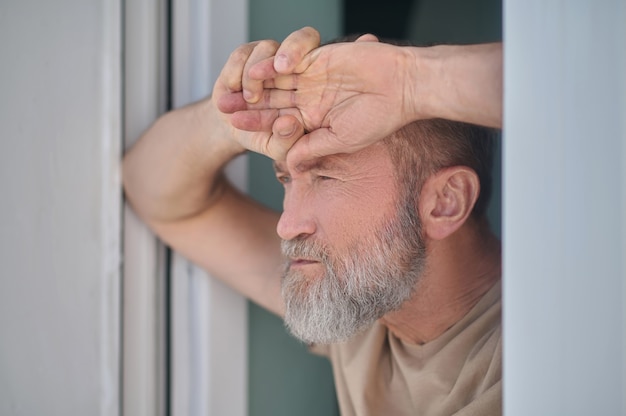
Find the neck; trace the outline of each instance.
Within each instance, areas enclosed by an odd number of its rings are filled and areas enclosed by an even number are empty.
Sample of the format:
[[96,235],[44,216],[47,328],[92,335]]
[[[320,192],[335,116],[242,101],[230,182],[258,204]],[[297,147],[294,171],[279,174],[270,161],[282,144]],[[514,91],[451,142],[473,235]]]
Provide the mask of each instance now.
[[440,241],[427,241],[426,247],[428,263],[412,297],[404,303],[400,310],[386,314],[381,320],[395,336],[406,342],[417,344],[424,344],[437,338],[465,316],[501,277],[501,262],[500,241],[485,227],[467,225],[444,240]]

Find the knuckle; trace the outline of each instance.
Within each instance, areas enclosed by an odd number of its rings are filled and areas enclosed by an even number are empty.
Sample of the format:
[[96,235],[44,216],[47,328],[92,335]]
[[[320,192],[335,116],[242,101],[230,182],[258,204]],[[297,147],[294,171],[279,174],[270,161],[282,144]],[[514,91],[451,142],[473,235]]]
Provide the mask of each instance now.
[[274,51],[278,48],[279,44],[275,41],[270,39],[266,39],[266,40],[259,41],[257,47],[259,50],[264,52],[269,51]]
[[316,38],[319,42],[320,37],[320,33],[317,30],[310,26],[307,26],[302,29],[302,30],[306,36],[310,38],[315,40]]
[[251,50],[250,46],[248,45],[244,45],[234,50],[230,55],[229,60],[234,62],[238,62],[245,61],[250,54]]

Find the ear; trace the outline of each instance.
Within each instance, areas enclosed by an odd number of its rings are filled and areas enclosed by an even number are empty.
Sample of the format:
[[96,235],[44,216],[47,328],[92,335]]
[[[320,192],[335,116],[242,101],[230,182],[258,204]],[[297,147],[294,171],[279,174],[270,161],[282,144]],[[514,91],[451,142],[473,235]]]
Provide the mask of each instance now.
[[461,227],[470,215],[480,192],[480,183],[477,175],[473,170],[463,166],[456,166],[440,170],[428,178],[423,185],[419,198],[419,211],[425,236],[437,240],[441,240],[449,236]]

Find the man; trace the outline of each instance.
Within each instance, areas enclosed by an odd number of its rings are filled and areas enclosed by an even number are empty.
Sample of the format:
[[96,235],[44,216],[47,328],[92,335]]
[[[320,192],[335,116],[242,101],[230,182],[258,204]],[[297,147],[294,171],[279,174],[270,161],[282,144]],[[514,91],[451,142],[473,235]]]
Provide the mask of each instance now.
[[[305,104],[276,101],[277,88],[295,78],[268,77],[265,67],[281,49],[305,61],[313,54],[324,54],[326,47],[316,49],[319,40],[309,28],[293,33],[281,46],[271,41],[244,45],[232,54],[215,86],[213,97],[162,116],[129,152],[124,160],[124,183],[130,203],[159,236],[178,251],[259,304],[283,317],[292,333],[332,360],[342,414],[375,415],[385,414],[470,415],[500,414],[501,398],[500,304],[499,299],[500,255],[498,240],[490,233],[484,215],[489,186],[490,130],[443,120],[424,120],[396,128],[383,138],[348,148],[351,153],[297,150],[301,139],[313,143],[309,130],[324,128],[324,118],[309,117]],[[221,173],[225,163],[249,148],[274,157],[277,178],[285,187],[284,211],[280,216],[233,190]],[[230,116],[219,111],[216,102],[226,111],[245,110]],[[254,67],[262,73],[257,79],[249,76]],[[375,40],[367,36],[361,40],[362,45]],[[398,124],[413,120],[398,116]],[[316,89],[303,94],[316,98]],[[233,123],[252,131],[235,130]],[[454,96],[441,89],[441,97]],[[269,98],[258,102],[257,93]],[[294,72],[306,77],[306,69]],[[388,125],[376,133],[387,133]],[[257,92],[242,93],[248,87]]]

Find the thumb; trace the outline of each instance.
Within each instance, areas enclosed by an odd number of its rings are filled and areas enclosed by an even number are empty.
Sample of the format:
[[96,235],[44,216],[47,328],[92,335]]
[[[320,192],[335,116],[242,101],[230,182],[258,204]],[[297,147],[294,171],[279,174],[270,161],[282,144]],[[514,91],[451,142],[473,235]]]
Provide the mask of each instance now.
[[268,143],[268,155],[275,160],[285,160],[289,151],[292,147],[304,134],[304,126],[294,115],[282,115],[274,121],[272,128],[272,134]]
[[348,153],[349,151],[345,145],[339,141],[334,133],[329,128],[320,128],[302,136],[293,146],[289,151],[287,155],[287,159],[288,165],[296,164],[300,162],[322,157],[328,155],[340,153]]

